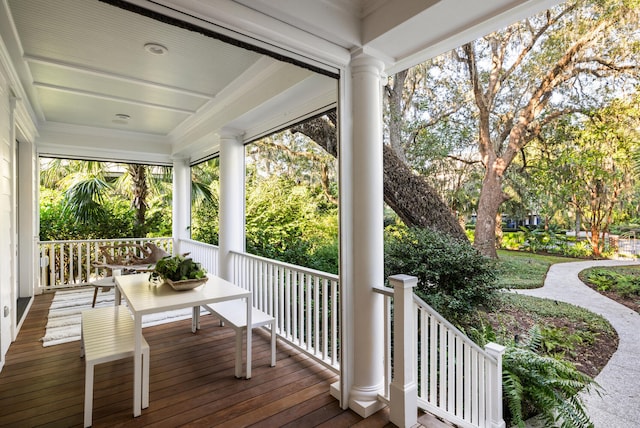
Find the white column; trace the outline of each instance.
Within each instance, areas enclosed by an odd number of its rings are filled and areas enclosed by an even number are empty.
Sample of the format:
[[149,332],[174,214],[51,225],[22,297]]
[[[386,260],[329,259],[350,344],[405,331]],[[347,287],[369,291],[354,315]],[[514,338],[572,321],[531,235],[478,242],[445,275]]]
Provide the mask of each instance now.
[[405,275],[395,275],[388,278],[394,292],[394,337],[393,360],[393,379],[390,386],[390,422],[399,427],[413,427],[417,422],[417,390],[416,377],[414,371],[414,342],[415,334],[413,304],[413,290],[417,283],[417,277]]
[[190,239],[191,209],[191,173],[189,159],[175,159],[173,162],[173,200],[172,223],[172,231],[174,243],[174,254],[180,254],[180,239]]
[[365,418],[383,407],[376,397],[383,391],[384,370],[383,297],[372,291],[372,287],[381,287],[384,281],[383,212],[382,88],[381,75],[383,68],[382,62],[370,56],[359,55],[351,62],[352,80],[352,167],[350,173],[352,188],[352,280],[352,299],[347,310],[353,314],[352,352],[351,367],[353,379],[349,395],[349,407]]
[[219,276],[229,281],[233,281],[232,261],[230,251],[243,252],[245,247],[245,160],[244,146],[238,130],[225,129],[220,135],[220,195],[219,218]]

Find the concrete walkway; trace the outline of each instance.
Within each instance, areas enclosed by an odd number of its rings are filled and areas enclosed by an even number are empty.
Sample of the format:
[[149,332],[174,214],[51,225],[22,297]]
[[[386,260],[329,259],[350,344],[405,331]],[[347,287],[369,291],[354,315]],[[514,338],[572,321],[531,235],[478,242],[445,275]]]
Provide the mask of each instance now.
[[596,292],[578,280],[578,272],[590,267],[631,265],[639,262],[629,261],[605,260],[553,264],[549,270],[543,287],[538,289],[516,291],[517,293],[557,300],[583,307],[606,318],[616,330],[619,337],[619,345],[617,350],[595,380],[604,389],[600,397],[595,393],[583,395],[585,406],[595,428],[625,428],[640,427],[640,314]]

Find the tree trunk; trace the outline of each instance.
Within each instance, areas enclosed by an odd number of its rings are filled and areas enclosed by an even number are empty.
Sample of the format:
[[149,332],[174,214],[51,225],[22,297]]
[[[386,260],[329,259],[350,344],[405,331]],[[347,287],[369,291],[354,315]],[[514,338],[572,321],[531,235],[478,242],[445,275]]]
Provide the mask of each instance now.
[[502,220],[502,216],[500,212],[499,211],[496,215],[495,224],[495,248],[497,249],[501,247],[503,239]]
[[482,191],[478,203],[477,220],[474,238],[474,247],[480,251],[483,255],[493,258],[497,258],[496,243],[496,220],[500,206],[505,200],[502,190],[501,178],[492,167],[492,163],[489,163],[483,181]]
[[146,237],[147,232],[146,227],[146,218],[148,186],[146,176],[146,166],[138,164],[128,164],[128,170],[132,180],[132,192],[133,194],[132,205],[136,212],[134,227],[134,232],[137,237]]
[[456,217],[434,189],[421,177],[413,173],[394,153],[390,147],[384,146],[383,150],[384,174],[384,200],[391,207],[407,226],[414,226],[441,231],[459,239],[467,240],[466,234],[458,222]]
[[[407,226],[414,226],[433,229],[446,233],[458,239],[467,240],[466,234],[449,208],[432,187],[426,181],[416,174],[394,154],[392,149],[385,145],[383,149],[384,165],[384,200],[391,207]],[[337,119],[334,111],[327,114],[329,120],[319,117],[298,125],[292,129],[292,132],[299,132],[310,138],[332,155],[337,157],[337,138],[335,127]]]
[[601,255],[600,246],[600,242],[599,229],[595,223],[595,222],[591,224],[590,233],[590,237],[589,237],[593,252],[593,256],[598,259]]

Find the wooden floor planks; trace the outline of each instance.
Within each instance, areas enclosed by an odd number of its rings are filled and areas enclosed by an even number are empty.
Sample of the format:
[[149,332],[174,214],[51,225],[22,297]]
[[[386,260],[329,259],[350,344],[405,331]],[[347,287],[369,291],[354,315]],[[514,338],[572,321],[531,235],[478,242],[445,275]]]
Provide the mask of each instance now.
[[[196,335],[190,332],[190,319],[146,328],[143,333],[151,348],[150,405],[137,419],[132,417],[132,359],[98,365],[95,370],[93,427],[174,427],[178,426],[209,427],[310,427],[317,426],[335,428],[354,426],[367,427],[391,427],[386,409],[365,420],[350,410],[342,410],[329,392],[330,385],[338,380],[335,374],[292,348],[278,342],[277,367],[269,367],[270,357],[269,336],[261,332],[254,333],[254,356],[252,380],[241,380],[234,378],[234,331],[227,327],[220,327],[217,319],[209,315],[202,317],[202,328]],[[39,340],[44,334],[48,310],[53,294],[44,294],[36,298],[16,342],[11,345],[0,378],[0,426],[21,427],[66,427],[81,426],[83,421],[84,379],[84,362],[79,355],[79,341],[45,348]]]

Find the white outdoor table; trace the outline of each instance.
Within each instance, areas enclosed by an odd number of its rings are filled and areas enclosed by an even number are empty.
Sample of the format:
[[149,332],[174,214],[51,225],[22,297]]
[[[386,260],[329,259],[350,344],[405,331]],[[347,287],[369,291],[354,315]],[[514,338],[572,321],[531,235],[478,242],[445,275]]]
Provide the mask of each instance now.
[[[199,328],[199,322],[200,306],[225,301],[245,298],[247,307],[247,326],[252,326],[252,293],[225,280],[216,276],[208,275],[209,279],[206,283],[192,290],[178,291],[173,290],[169,284],[155,285],[149,282],[149,273],[140,274],[119,276],[115,279],[117,287],[116,291],[124,297],[134,318],[135,342],[134,375],[134,417],[141,416],[142,402],[142,320],[143,315],[162,312],[189,307],[193,307],[192,330]],[[252,329],[247,327],[245,363],[247,380],[251,377],[251,349]],[[242,362],[238,361],[235,369],[236,377],[241,377],[242,371]],[[116,304],[120,301],[116,295]]]

